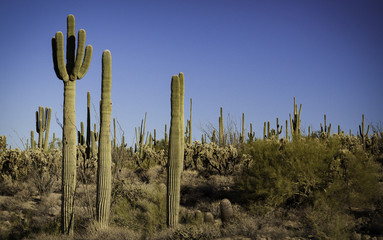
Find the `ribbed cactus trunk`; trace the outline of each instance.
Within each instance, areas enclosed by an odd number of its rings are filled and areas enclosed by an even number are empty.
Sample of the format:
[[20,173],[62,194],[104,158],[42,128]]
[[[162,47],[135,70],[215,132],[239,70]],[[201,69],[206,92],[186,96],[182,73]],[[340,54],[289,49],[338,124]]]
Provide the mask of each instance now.
[[46,121],[45,126],[45,132],[44,147],[44,151],[47,151],[49,146],[49,135],[50,129],[51,113],[51,108],[46,108],[45,111],[45,117]]
[[62,206],[61,210],[62,218],[62,229],[63,233],[67,234],[71,234],[73,232],[74,220],[74,200],[76,181],[76,146],[77,138],[75,122],[76,121],[75,110],[75,90],[76,88],[75,81],[69,81],[64,83],[64,103],[63,114],[64,118],[63,131],[63,152],[62,175]]
[[224,143],[224,132],[223,117],[223,111],[221,106],[220,110],[219,125],[219,145],[221,145],[221,147]]
[[167,223],[168,227],[173,228],[177,227],[178,222],[180,199],[180,189],[181,173],[183,168],[184,146],[184,129],[183,116],[184,81],[183,74],[180,72],[180,77],[176,75],[172,77],[171,88],[171,119],[169,143],[168,171],[167,182]]
[[63,131],[63,135],[62,139],[63,143],[62,181],[62,201],[61,210],[62,234],[73,234],[74,218],[74,200],[76,180],[76,130],[75,126],[76,122],[75,113],[75,98],[76,80],[83,78],[89,67],[92,55],[92,46],[88,45],[85,49],[85,41],[86,35],[85,30],[81,29],[78,33],[78,45],[76,54],[75,27],[75,19],[73,15],[68,15],[67,20],[67,46],[66,57],[67,61],[65,64],[64,44],[63,33],[59,31],[52,39],[52,51],[55,74],[64,84]]
[[111,85],[112,81],[111,72],[111,51],[105,50],[102,57],[102,89],[100,113],[100,136],[98,158],[97,187],[97,197],[96,202],[97,220],[102,228],[104,228],[108,226],[110,212],[111,194],[111,190],[112,186],[111,181],[111,138],[110,134],[112,105],[111,98]]

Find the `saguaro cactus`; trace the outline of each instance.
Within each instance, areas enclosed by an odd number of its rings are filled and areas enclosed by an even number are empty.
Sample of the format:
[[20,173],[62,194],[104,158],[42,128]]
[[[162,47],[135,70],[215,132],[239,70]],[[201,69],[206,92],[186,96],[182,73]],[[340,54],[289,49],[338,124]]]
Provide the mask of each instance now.
[[173,228],[177,226],[178,222],[180,198],[180,187],[181,173],[183,168],[184,146],[184,135],[183,133],[184,129],[183,116],[184,80],[183,75],[181,72],[179,76],[175,75],[172,77],[171,86],[171,119],[169,143],[168,171],[167,182],[167,223],[168,227]]
[[32,129],[31,134],[31,149],[36,149],[36,143],[34,139],[34,132]]
[[[56,74],[59,79],[63,80],[64,84],[63,131],[63,156],[62,179],[62,205],[61,209],[62,221],[62,232],[68,234],[73,233],[74,209],[74,198],[76,182],[76,141],[75,94],[76,80],[83,78],[89,67],[92,55],[92,45],[85,46],[85,41],[86,35],[85,30],[81,29],[78,33],[78,40],[77,53],[75,54],[76,47],[75,40],[75,19],[73,15],[67,16],[67,46],[66,57],[67,61],[65,65],[64,46],[63,33],[59,31],[52,40],[52,48],[54,68]],[[84,54],[84,47],[85,49],[85,57]]]
[[240,136],[240,143],[243,144],[245,143],[245,115],[246,114],[242,113],[242,132]]
[[250,123],[250,132],[248,134],[249,141],[250,143],[254,141],[253,140],[255,139],[255,132],[253,132],[252,125],[252,123]]
[[223,111],[221,106],[220,110],[219,125],[219,145],[223,145],[224,143],[224,131],[223,116]]
[[108,225],[110,211],[111,191],[112,186],[111,183],[111,139],[110,135],[112,106],[111,97],[111,86],[112,82],[111,71],[111,54],[109,50],[104,50],[102,57],[102,88],[100,114],[100,136],[98,156],[97,186],[96,210],[97,212],[97,221],[100,223],[101,227],[107,227]]
[[279,120],[280,119],[276,118],[276,139],[279,140],[279,136],[282,132],[283,126],[281,125],[279,125]]
[[294,96],[294,117],[292,120],[291,114],[289,114],[290,118],[291,133],[294,139],[300,136],[300,128],[301,120],[300,118],[301,114],[302,104],[300,104],[299,113],[298,110],[297,106],[296,101]]
[[364,114],[362,114],[362,125],[363,126],[359,125],[359,134],[361,138],[364,150],[366,147],[366,139],[368,138],[369,128],[369,124],[367,127],[367,132],[365,132],[365,123]]
[[[43,107],[39,106],[39,110],[37,111],[36,112],[36,131],[39,135],[39,139],[38,146],[41,149],[48,150],[49,132],[51,117],[51,108],[45,108],[45,112]],[[44,131],[45,133],[45,139],[44,136]]]
[[327,124],[326,114],[324,114],[324,128],[321,122],[320,124],[321,132],[324,136],[325,137],[329,137],[331,134],[331,125],[330,123],[328,127]]
[[188,122],[189,136],[188,140],[190,145],[191,143],[192,145],[192,99],[190,99],[190,120]]

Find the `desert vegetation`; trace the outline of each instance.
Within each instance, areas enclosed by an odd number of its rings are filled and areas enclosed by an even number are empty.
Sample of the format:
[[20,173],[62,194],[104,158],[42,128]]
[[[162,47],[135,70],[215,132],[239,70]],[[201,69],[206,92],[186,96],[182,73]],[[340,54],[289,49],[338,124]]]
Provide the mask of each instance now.
[[270,122],[264,122],[263,138],[257,139],[249,123],[250,131],[246,131],[245,113],[243,114],[240,131],[230,125],[224,126],[223,107],[218,118],[218,128],[211,124],[205,129],[200,141],[193,140],[192,127],[192,107],[186,122],[184,108],[185,77],[182,73],[173,76],[169,82],[171,115],[169,134],[166,124],[163,138],[145,128],[146,116],[136,131],[136,145],[128,146],[123,137],[117,141],[116,124],[111,118],[112,105],[111,101],[112,73],[111,51],[105,50],[102,57],[102,93],[100,105],[100,126],[90,123],[90,92],[88,96],[86,131],[83,122],[78,132],[75,123],[75,81],[84,77],[92,59],[92,46],[85,47],[85,30],[79,30],[76,55],[74,16],[68,15],[67,60],[65,64],[63,34],[58,31],[52,41],[53,61],[56,74],[64,83],[64,114],[62,139],[53,138],[49,143],[51,109],[40,107],[36,113],[36,131],[39,136],[37,143],[32,130],[30,144],[23,150],[8,148],[6,136],[0,137],[0,239],[253,239],[383,239],[383,132],[380,126],[366,125],[363,114],[358,135],[346,134],[339,125],[337,134],[333,134],[325,116],[324,123],[318,131],[309,128],[307,135],[302,133],[301,120],[302,104],[298,107],[294,99],[293,111],[285,125],[279,125],[279,118],[275,129],[270,126]]

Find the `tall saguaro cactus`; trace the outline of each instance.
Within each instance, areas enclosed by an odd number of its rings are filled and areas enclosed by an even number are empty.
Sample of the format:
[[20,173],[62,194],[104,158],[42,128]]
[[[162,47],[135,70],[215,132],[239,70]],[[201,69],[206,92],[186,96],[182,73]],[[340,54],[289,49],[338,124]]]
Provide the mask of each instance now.
[[184,110],[183,102],[184,94],[184,78],[181,72],[179,76],[175,75],[172,77],[171,86],[171,119],[169,143],[168,171],[167,182],[167,223],[168,227],[173,228],[177,226],[178,222],[180,199],[180,189],[181,173],[183,168],[184,146],[184,133],[183,135],[184,127],[183,116]]
[[112,106],[111,97],[111,86],[112,82],[111,69],[111,54],[109,50],[104,50],[102,57],[102,89],[100,113],[100,136],[98,156],[97,188],[96,208],[97,214],[97,221],[100,223],[101,227],[107,227],[109,220],[111,196],[111,190],[112,186],[111,181],[111,139],[110,135]]
[[[63,154],[62,177],[62,205],[61,210],[62,232],[66,234],[73,234],[74,218],[74,198],[76,182],[76,139],[75,96],[76,80],[83,78],[89,67],[92,55],[92,45],[85,46],[85,41],[86,35],[85,30],[81,29],[78,33],[78,40],[77,53],[75,54],[76,47],[75,38],[75,19],[73,15],[68,15],[67,20],[67,41],[66,58],[67,62],[65,64],[63,32],[58,31],[52,41],[52,48],[54,68],[57,77],[63,81],[64,85],[63,130]],[[85,47],[85,56],[84,54]]]

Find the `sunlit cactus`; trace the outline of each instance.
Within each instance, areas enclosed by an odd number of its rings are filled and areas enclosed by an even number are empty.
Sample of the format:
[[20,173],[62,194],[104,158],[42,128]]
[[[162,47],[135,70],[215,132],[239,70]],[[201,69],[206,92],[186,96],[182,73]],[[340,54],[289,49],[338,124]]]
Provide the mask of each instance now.
[[111,54],[109,50],[104,50],[102,57],[102,86],[100,114],[100,136],[98,156],[97,186],[96,210],[97,212],[97,220],[103,228],[108,226],[110,212],[111,194],[112,183],[111,180],[111,139],[110,135],[111,123],[111,113],[112,109],[111,94],[111,86],[112,82],[111,69]]
[[184,80],[183,75],[181,72],[179,76],[173,75],[171,83],[171,121],[169,139],[168,171],[167,182],[167,226],[174,229],[178,223],[180,199],[180,189],[181,173],[183,168],[184,146],[184,131],[183,116]]
[[[49,133],[51,117],[51,108],[45,108],[45,112],[43,107],[39,106],[39,110],[37,111],[36,112],[36,131],[39,135],[38,148],[43,149],[44,149],[44,151],[48,150],[49,140]],[[44,135],[44,131],[45,133],[45,138]]]
[[64,40],[63,33],[59,31],[52,39],[52,53],[55,73],[59,79],[63,80],[64,85],[63,124],[63,156],[62,179],[62,202],[61,213],[62,231],[65,235],[73,233],[74,221],[74,199],[76,183],[76,135],[75,96],[76,80],[84,77],[90,65],[92,54],[92,45],[85,46],[85,41],[86,35],[85,30],[81,29],[78,33],[78,45],[76,54],[75,27],[75,19],[73,15],[68,15],[67,20],[67,35],[66,64],[64,53]]

